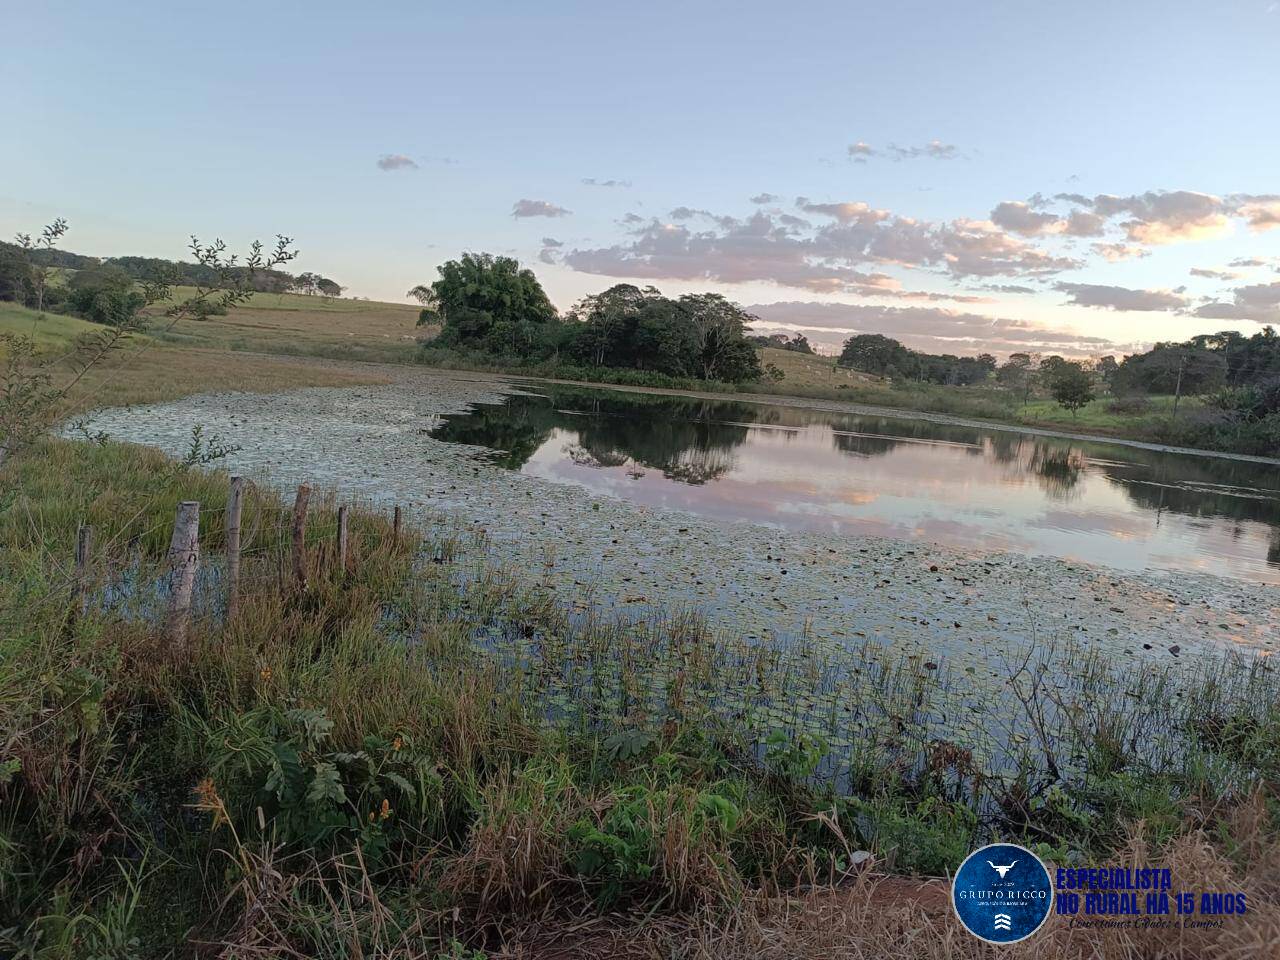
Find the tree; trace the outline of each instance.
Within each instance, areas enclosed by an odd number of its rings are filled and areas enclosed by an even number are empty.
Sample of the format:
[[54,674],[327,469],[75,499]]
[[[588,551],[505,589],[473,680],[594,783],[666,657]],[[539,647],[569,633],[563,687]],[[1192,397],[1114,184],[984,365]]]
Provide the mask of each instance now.
[[759,335],[750,337],[751,342],[761,347],[780,349],[812,355],[814,352],[812,346],[804,335],[798,334],[789,338],[785,333],[775,333],[768,335]]
[[322,296],[329,298],[336,298],[341,296],[345,288],[328,278],[323,277],[319,277],[316,282],[318,290]]
[[312,272],[304,272],[295,278],[291,287],[291,291],[307,295],[314,295],[319,292],[319,282],[321,279],[319,275]]
[[49,267],[38,263],[33,255],[38,251],[52,251],[68,229],[67,221],[60,217],[43,228],[39,236],[34,239],[28,234],[20,233],[16,235],[16,242],[27,258],[31,271],[31,278],[35,299],[35,310],[43,311],[45,293],[49,275]]
[[757,319],[718,293],[684,295],[677,302],[694,327],[697,361],[702,379],[730,382],[759,379],[761,372],[758,358],[752,345],[746,338],[747,325]]
[[898,341],[880,334],[859,334],[846,340],[836,366],[883,375],[891,365],[905,370],[909,365],[910,352]]
[[1004,365],[1000,366],[997,371],[998,382],[1020,394],[1024,407],[1028,401],[1035,382],[1040,363],[1039,357],[1029,353],[1012,353]]
[[420,285],[409,292],[433,312],[422,312],[418,324],[439,319],[443,324],[442,333],[435,339],[443,346],[457,345],[496,353],[517,354],[539,337],[539,328],[556,319],[557,313],[532,271],[521,267],[516,259],[486,254],[465,253],[457,260],[447,261],[438,268],[439,278],[427,288]]
[[107,326],[124,327],[130,325],[137,314],[147,303],[143,293],[135,287],[134,280],[120,268],[108,265],[78,271],[71,280],[68,304],[75,313],[87,320]]
[[1074,420],[1077,416],[1079,410],[1095,399],[1093,376],[1079,363],[1062,360],[1058,363],[1054,364],[1048,374],[1049,388],[1052,396],[1059,405],[1071,412]]
[[20,247],[5,243],[0,245],[0,301],[13,301],[23,304],[35,301],[35,281],[32,264]]
[[[126,315],[122,322],[78,338],[71,355],[41,356],[32,337],[0,333],[5,363],[0,373],[0,466],[66,415],[66,409],[83,377],[147,326],[149,315],[139,309]],[[181,321],[206,314],[211,307],[224,309],[250,300],[258,274],[297,257],[288,237],[278,236],[274,250],[266,253],[256,240],[242,264],[235,255],[226,255],[226,245],[219,239],[206,246],[193,236],[189,245],[197,264],[212,273],[213,283],[197,286],[190,296],[180,300],[173,299],[174,272],[143,284],[140,293],[145,305],[170,303],[159,316],[159,332],[169,332]],[[60,375],[60,382],[54,386],[55,367]]]

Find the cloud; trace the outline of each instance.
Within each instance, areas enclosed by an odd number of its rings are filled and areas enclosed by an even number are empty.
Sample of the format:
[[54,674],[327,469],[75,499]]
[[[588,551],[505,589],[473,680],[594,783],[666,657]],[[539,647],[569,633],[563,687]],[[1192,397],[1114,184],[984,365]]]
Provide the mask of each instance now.
[[607,188],[628,188],[632,186],[631,181],[627,180],[607,179],[609,180],[599,180],[595,178],[582,178],[581,183],[585,185]]
[[1070,213],[1065,222],[1064,232],[1068,235],[1079,237],[1089,237],[1100,236],[1104,233],[1106,221],[1104,216],[1079,210],[1075,210]]
[[1086,207],[1105,220],[1127,216],[1119,225],[1129,241],[1150,245],[1162,245],[1176,242],[1203,239],[1219,235],[1230,229],[1230,215],[1237,209],[1217,196],[1190,191],[1154,191],[1126,196],[1100,194],[1090,198],[1079,194],[1059,193],[1054,198]]
[[870,145],[860,140],[848,147],[847,152],[849,157],[857,162],[866,162],[867,158],[878,154]]
[[900,307],[858,304],[840,304],[805,302],[781,302],[749,306],[747,311],[761,318],[756,330],[766,325],[778,325],[789,331],[804,332],[817,342],[835,346],[855,333],[880,333],[895,338],[912,348],[936,352],[959,353],[1035,351],[1054,352],[1079,356],[1116,351],[1121,346],[1103,337],[1083,335],[1073,331],[1041,327],[1026,321],[988,317],[977,314],[934,307]]
[[561,217],[569,215],[571,211],[559,206],[543,200],[520,199],[513,205],[512,216],[516,218],[545,217]]
[[1027,203],[1016,201],[1005,201],[998,204],[991,212],[990,218],[993,223],[1006,230],[1025,236],[1036,236],[1048,233],[1060,233],[1064,228],[1064,221],[1053,214],[1036,212]]
[[1242,273],[1205,268],[1198,268],[1192,267],[1188,272],[1193,276],[1227,281],[1237,279],[1245,275],[1241,274]]
[[1193,312],[1196,317],[1219,319],[1250,320],[1260,323],[1273,323],[1280,322],[1280,281],[1275,283],[1246,285],[1235,289],[1233,302],[1210,302],[1199,307]]
[[996,292],[1020,294],[1031,294],[1039,292],[1034,288],[1023,285],[1004,284],[989,284],[982,288]]
[[847,147],[847,157],[854,162],[865,163],[872,157],[884,157],[895,162],[924,157],[933,159],[948,160],[957,158],[959,154],[957,146],[934,139],[925,144],[905,147],[892,143],[883,149],[876,149],[861,139]]
[[1258,232],[1280,227],[1280,197],[1272,195],[1262,196],[1246,196],[1232,198],[1236,204],[1235,210],[1238,216],[1243,217],[1251,230]]
[[411,157],[401,154],[384,154],[378,159],[377,164],[378,168],[384,171],[392,171],[404,169],[417,169],[418,165]]
[[887,219],[891,216],[888,211],[872,209],[866,202],[814,203],[803,197],[798,197],[796,201],[797,208],[805,212],[827,216],[844,223],[856,222],[867,223],[875,223]]
[[780,198],[776,195],[767,192],[763,192],[749,198],[751,203],[759,205],[767,204],[777,202]]
[[[1006,233],[990,221],[959,220],[935,223],[902,217],[862,202],[817,203],[798,197],[797,209],[830,221],[817,226],[788,214],[758,210],[744,220],[687,208],[672,210],[672,222],[634,220],[626,240],[607,247],[571,250],[563,260],[572,269],[600,275],[649,279],[699,279],[730,283],[761,281],[820,292],[876,296],[891,288],[886,275],[865,269],[887,263],[956,277],[1041,276],[1080,266],[1078,261],[1052,254]],[[710,217],[713,225],[704,229],[682,221],[695,217]],[[963,295],[921,293],[921,297],[963,299]]]
[[563,242],[551,237],[543,237],[541,242],[544,247],[559,248],[563,246]]
[[1188,305],[1187,299],[1176,291],[1156,290],[1141,290],[1109,285],[1057,282],[1053,288],[1066,293],[1072,298],[1067,302],[1075,305],[1123,311],[1161,311],[1181,309]]
[[1150,255],[1150,251],[1140,245],[1121,243],[1097,243],[1090,245],[1093,251],[1107,261],[1113,263],[1131,259],[1146,257]]
[[1036,210],[1031,203],[1018,201],[1003,201],[992,210],[990,218],[992,222],[1004,229],[1023,236],[1037,236],[1059,234],[1081,237],[1101,236],[1104,232],[1105,217],[1087,211],[1073,210],[1065,219],[1055,214]]

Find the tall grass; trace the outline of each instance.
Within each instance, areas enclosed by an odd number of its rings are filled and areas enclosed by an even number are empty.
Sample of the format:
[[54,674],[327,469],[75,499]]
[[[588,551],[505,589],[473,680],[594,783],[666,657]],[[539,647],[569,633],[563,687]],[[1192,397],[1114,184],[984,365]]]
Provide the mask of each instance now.
[[[333,555],[334,501],[324,500],[310,518],[305,590],[288,572],[288,506],[261,489],[248,497],[242,614],[226,623],[220,573],[226,479],[133,447],[46,441],[4,468],[0,514],[0,952],[35,957],[194,955],[199,942],[226,956],[459,956],[584,922],[590,929],[618,911],[652,919],[627,935],[644,941],[679,931],[688,952],[824,956],[820,943],[861,943],[852,923],[826,924],[823,904],[804,899],[795,925],[778,927],[778,894],[867,881],[865,852],[897,872],[943,874],[984,838],[1020,839],[1057,863],[1093,862],[1127,848],[1137,822],[1153,856],[1177,856],[1196,836],[1219,845],[1220,870],[1255,877],[1267,845],[1241,865],[1225,861],[1275,821],[1257,797],[1280,781],[1280,686],[1267,664],[1211,663],[1180,674],[1122,673],[1071,648],[1042,649],[992,684],[1004,691],[987,713],[975,713],[979,678],[869,645],[851,651],[809,636],[789,645],[717,632],[690,611],[667,611],[636,623],[605,618],[587,602],[566,607],[533,578],[493,563],[483,542],[434,517],[395,543],[386,517],[365,508],[353,512],[351,566],[339,570]],[[169,527],[177,502],[201,501],[205,574],[189,648],[170,649],[158,628]],[[92,600],[84,613],[70,604],[70,561],[79,522],[96,527]],[[1257,881],[1262,917],[1273,923],[1280,891]],[[1239,827],[1240,810],[1254,810],[1252,833]]]

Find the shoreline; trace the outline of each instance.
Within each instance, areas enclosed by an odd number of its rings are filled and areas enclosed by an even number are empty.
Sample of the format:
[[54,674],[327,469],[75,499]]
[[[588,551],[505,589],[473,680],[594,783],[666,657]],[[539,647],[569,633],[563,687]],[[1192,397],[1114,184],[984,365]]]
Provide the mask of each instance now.
[[301,362],[322,366],[331,364],[343,367],[370,367],[392,378],[407,372],[420,371],[462,381],[512,383],[544,383],[629,393],[664,395],[697,399],[795,407],[822,411],[921,420],[943,424],[994,430],[1024,435],[1112,444],[1160,452],[1280,466],[1280,458],[1163,444],[1104,433],[1079,432],[900,407],[885,406],[848,400],[781,394],[746,392],[730,393],[561,379],[527,374],[431,366],[411,361],[405,363],[333,358],[320,355],[263,353],[256,351],[232,351],[259,357]]
[[568,602],[595,602],[608,612],[639,618],[664,609],[697,608],[716,628],[768,642],[810,637],[849,650],[875,645],[908,656],[944,657],[959,670],[998,677],[1008,657],[1069,641],[1116,662],[1190,665],[1234,651],[1266,656],[1280,651],[1280,598],[1270,586],[1203,573],[1126,571],[1045,557],[961,551],[924,542],[782,530],[746,521],[715,521],[682,512],[650,508],[494,466],[486,461],[487,449],[434,440],[427,433],[441,418],[522,389],[510,379],[409,368],[392,384],[345,388],[313,388],[276,394],[211,394],[159,405],[104,411],[89,424],[117,438],[181,454],[195,425],[242,449],[219,465],[284,489],[306,480],[384,507],[394,503],[448,518],[461,530],[481,535],[498,558],[524,568]]

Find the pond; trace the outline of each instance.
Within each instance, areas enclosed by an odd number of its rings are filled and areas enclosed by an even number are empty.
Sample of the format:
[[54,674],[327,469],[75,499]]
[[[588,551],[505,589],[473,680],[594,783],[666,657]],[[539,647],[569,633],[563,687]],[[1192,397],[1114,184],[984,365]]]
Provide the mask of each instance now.
[[717,520],[757,522],[790,529],[936,543],[973,552],[997,551],[1056,557],[1132,570],[1191,570],[1280,585],[1280,468],[1269,464],[1155,451],[1099,441],[1080,441],[896,416],[853,414],[778,405],[696,399],[540,384],[504,400],[447,417],[432,435],[438,439],[488,447],[495,462],[510,469],[647,506],[684,511]]

